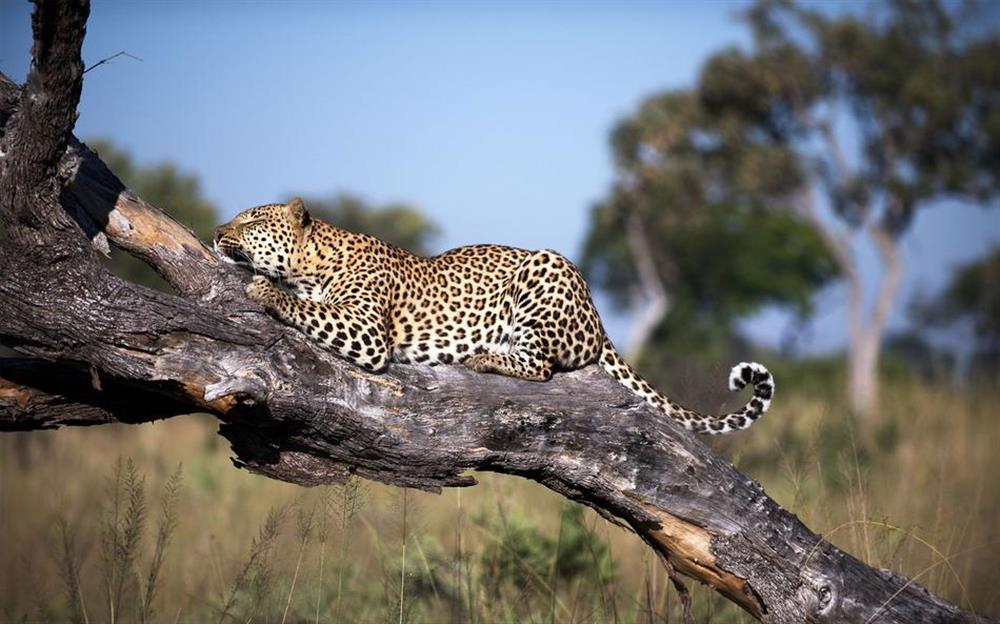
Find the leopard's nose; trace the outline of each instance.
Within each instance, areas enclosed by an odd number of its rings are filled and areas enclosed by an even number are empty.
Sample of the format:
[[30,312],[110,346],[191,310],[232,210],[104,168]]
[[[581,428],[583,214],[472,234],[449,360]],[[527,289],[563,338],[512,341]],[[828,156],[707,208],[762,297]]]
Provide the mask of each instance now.
[[223,232],[221,228],[218,228],[214,230],[213,237],[213,243],[217,244],[221,240],[223,236]]

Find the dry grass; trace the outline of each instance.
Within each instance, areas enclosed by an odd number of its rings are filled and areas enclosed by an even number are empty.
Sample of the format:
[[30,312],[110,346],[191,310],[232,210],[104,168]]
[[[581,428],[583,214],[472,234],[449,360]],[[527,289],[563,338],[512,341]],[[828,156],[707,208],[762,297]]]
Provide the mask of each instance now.
[[[0,620],[97,622],[114,621],[199,622],[630,622],[679,621],[679,602],[661,566],[637,538],[604,522],[589,510],[580,514],[542,487],[520,479],[482,474],[479,487],[437,496],[351,481],[346,486],[306,490],[234,470],[211,418],[189,417],[143,426],[115,426],[0,435]],[[1000,456],[994,451],[1000,436],[996,388],[954,389],[899,384],[886,388],[880,423],[854,431],[841,408],[789,392],[753,431],[712,443],[823,536],[874,565],[898,570],[950,599],[982,613],[1000,615],[1000,599],[992,577],[1000,562],[996,517],[1000,517]],[[750,619],[704,588],[693,587],[694,613],[698,621],[746,622]]]

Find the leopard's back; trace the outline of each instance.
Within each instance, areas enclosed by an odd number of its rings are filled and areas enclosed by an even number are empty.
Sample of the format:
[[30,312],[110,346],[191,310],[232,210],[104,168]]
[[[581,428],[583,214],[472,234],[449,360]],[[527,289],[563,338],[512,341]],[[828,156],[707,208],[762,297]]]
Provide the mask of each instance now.
[[722,433],[750,426],[769,406],[775,388],[772,376],[762,365],[742,362],[731,370],[730,388],[753,387],[754,397],[738,411],[718,416],[701,414],[676,404],[649,384],[619,356],[605,332],[582,274],[568,259],[551,250],[532,251],[498,245],[476,245],[454,249],[433,258],[422,258],[367,235],[349,232],[311,219],[300,199],[286,205],[272,204],[247,210],[216,231],[216,249],[231,261],[247,264],[283,283],[283,287],[258,275],[247,288],[248,295],[281,320],[299,329],[333,352],[369,370],[381,370],[391,360],[431,364],[460,362],[475,370],[538,381],[548,380],[554,371],[575,369],[597,362],[620,383],[691,430],[707,433]]

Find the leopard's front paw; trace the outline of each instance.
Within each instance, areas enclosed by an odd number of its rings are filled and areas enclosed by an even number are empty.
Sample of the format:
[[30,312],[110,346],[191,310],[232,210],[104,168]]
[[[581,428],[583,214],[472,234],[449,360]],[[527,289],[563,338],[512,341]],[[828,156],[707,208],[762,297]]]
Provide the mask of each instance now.
[[252,300],[266,308],[273,307],[277,300],[278,292],[278,288],[267,278],[260,275],[255,275],[251,282],[246,285],[245,290],[246,295]]

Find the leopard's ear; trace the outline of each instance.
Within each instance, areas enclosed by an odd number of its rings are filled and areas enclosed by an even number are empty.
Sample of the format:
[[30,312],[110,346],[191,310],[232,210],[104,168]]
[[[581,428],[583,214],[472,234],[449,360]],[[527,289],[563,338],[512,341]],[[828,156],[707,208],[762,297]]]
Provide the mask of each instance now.
[[286,205],[286,209],[294,222],[303,227],[309,224],[311,220],[311,218],[304,204],[303,200],[299,197],[295,197]]

